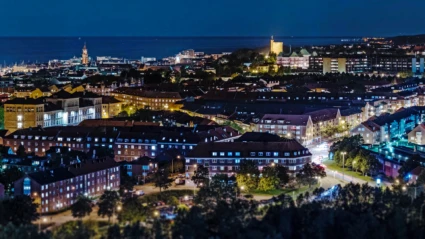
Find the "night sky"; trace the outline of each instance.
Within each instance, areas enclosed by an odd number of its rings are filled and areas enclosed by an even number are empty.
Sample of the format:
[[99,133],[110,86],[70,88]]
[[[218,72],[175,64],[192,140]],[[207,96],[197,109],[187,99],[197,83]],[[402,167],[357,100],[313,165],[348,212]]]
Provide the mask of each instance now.
[[0,36],[267,36],[271,35],[282,36],[387,36],[405,34],[418,34],[425,33],[424,25],[425,19],[423,12],[425,5],[425,0],[267,0],[129,0],[73,0],[69,1],[57,0],[5,0],[1,2],[0,24],[1,28]]

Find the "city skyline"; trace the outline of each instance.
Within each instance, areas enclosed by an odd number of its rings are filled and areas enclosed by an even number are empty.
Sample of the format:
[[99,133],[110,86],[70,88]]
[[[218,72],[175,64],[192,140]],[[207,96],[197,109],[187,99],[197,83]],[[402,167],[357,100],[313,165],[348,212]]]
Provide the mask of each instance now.
[[[378,1],[370,1],[362,0],[354,2],[341,2],[333,0],[317,1],[308,0],[293,2],[276,1],[272,0],[262,6],[251,0],[227,2],[220,0],[212,4],[204,2],[186,1],[184,3],[169,1],[142,3],[130,0],[127,4],[118,5],[110,1],[96,1],[84,2],[80,0],[73,1],[71,5],[65,7],[60,3],[49,0],[33,3],[27,0],[22,0],[18,4],[10,1],[3,4],[4,9],[8,9],[0,18],[0,22],[4,22],[0,36],[267,36],[271,35],[282,36],[385,36],[418,34],[423,33],[417,24],[411,24],[422,20],[420,9],[425,7],[425,3],[415,0],[411,0],[409,5],[397,0],[388,1],[384,4]],[[377,14],[386,12],[391,14]]]

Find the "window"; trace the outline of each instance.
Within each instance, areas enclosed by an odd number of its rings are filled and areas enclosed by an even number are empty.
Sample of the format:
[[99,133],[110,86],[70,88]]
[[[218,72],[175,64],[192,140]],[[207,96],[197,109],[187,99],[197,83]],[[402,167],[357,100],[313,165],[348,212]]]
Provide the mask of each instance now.
[[31,193],[31,180],[29,178],[25,178],[23,182],[23,193],[26,195],[30,195]]
[[240,156],[240,152],[235,152],[235,156]]
[[225,156],[225,153],[224,152],[220,152],[220,156]]
[[250,155],[251,156],[255,156],[256,155],[255,152],[251,152]]
[[279,154],[278,152],[274,152],[273,155],[274,156],[276,157],[280,155]]
[[227,155],[227,156],[231,156],[229,157],[233,156],[233,153],[232,152],[228,152]]
[[212,156],[217,156],[217,152],[212,152]]
[[266,152],[266,156],[271,156],[271,153],[270,152]]
[[263,152],[259,152],[258,155],[259,156],[263,156]]

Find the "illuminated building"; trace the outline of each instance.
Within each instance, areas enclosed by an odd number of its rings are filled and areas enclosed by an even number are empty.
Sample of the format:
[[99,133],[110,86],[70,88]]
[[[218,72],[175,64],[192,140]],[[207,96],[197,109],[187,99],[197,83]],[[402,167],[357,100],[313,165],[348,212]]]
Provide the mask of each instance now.
[[138,89],[130,88],[119,88],[111,93],[112,96],[119,100],[128,104],[132,105],[138,109],[166,110],[171,110],[176,109],[181,107],[177,104],[177,102],[182,100],[182,97],[179,92],[174,92],[152,91],[143,91]]
[[52,212],[67,208],[73,204],[81,194],[91,197],[103,194],[104,190],[118,190],[120,185],[120,167],[112,158],[100,158],[98,159],[90,159],[84,162],[72,164],[68,166],[56,168],[51,170],[41,171],[29,174],[14,182],[14,195],[27,195],[35,199],[36,202],[39,203],[39,212],[44,213]]
[[253,161],[257,164],[260,171],[265,167],[279,164],[288,168],[290,173],[294,174],[301,169],[305,163],[311,162],[311,154],[308,149],[303,146],[294,139],[282,139],[277,142],[226,142],[202,143],[196,146],[186,157],[186,172],[193,173],[198,165],[202,165],[209,168],[210,175],[221,174],[225,174],[232,175],[238,172],[240,161],[245,160]]
[[270,42],[270,53],[276,53],[274,54],[278,55],[283,52],[283,42],[275,42],[273,37],[272,35]]
[[113,97],[105,96],[103,96],[102,99],[102,117],[100,118],[111,118],[117,116],[122,110],[122,108],[123,102],[122,102],[118,100]]
[[343,73],[347,72],[346,67],[346,58],[336,58],[324,57],[323,60],[323,74],[330,73]]
[[89,60],[88,51],[85,43],[82,51],[82,58],[81,62],[83,65],[87,65],[89,64]]
[[18,129],[41,126],[42,127],[62,126],[71,125],[76,125],[86,119],[94,119],[101,118],[102,102],[102,97],[92,93],[81,92],[77,92],[73,94],[63,91],[61,91],[45,99],[39,98],[35,99],[29,98],[16,98],[5,102],[4,106],[5,128],[12,132]]
[[[308,69],[309,67],[309,62],[311,54],[305,49],[301,49],[299,53],[293,52],[288,56],[283,56],[282,54],[277,57],[277,61],[276,64],[282,66],[286,68],[301,69]],[[315,53],[314,53],[314,54],[318,55]]]

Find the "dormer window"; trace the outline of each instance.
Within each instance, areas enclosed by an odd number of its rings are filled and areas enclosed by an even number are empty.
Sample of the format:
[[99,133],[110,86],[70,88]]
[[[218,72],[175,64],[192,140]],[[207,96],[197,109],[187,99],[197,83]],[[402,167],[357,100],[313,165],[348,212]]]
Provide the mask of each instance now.
[[232,157],[233,155],[233,153],[232,152],[228,152],[227,155],[227,156]]
[[217,152],[212,152],[212,156],[217,156]]
[[220,152],[220,156],[225,156],[225,153],[224,152]]
[[263,156],[263,152],[259,152],[258,155],[259,156]]
[[255,156],[257,154],[255,152],[251,152],[250,154],[251,156]]
[[59,141],[63,141],[63,138],[62,137],[58,137],[57,140]]

